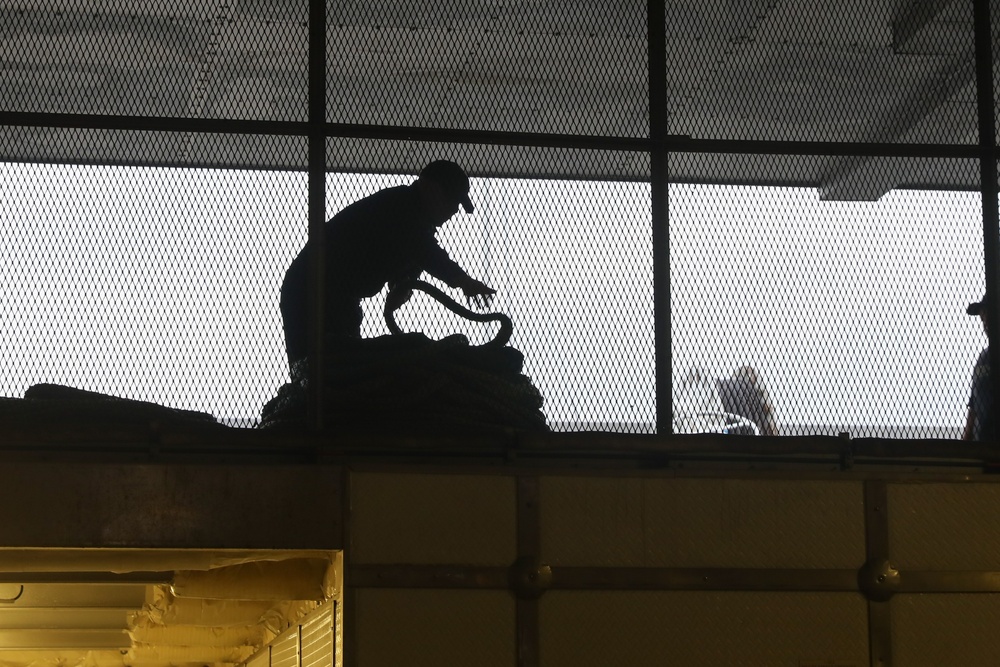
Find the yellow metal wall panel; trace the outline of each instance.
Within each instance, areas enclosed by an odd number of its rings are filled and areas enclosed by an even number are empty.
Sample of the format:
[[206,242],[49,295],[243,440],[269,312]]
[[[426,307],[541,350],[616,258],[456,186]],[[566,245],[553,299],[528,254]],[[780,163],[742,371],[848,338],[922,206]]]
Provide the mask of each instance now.
[[542,560],[550,565],[650,567],[857,568],[865,561],[863,488],[861,482],[648,478],[546,477],[541,480],[540,501],[542,516]]
[[299,667],[299,638],[297,630],[281,636],[272,642],[271,649],[271,658],[270,663],[271,667]]
[[259,651],[246,661],[246,667],[270,667],[269,653],[266,647],[263,650]]
[[269,646],[264,646],[245,662],[245,667],[339,667],[342,663],[342,658],[339,654],[340,620],[335,613],[337,600],[331,599],[314,609],[275,638]]
[[301,667],[334,667],[334,639],[335,633],[333,611],[334,604],[332,599],[312,613],[300,623]]
[[995,667],[1000,661],[1000,595],[968,594],[899,594],[891,600],[891,620],[894,667],[937,667],[957,665],[964,667]]
[[478,667],[513,667],[516,662],[515,600],[507,591],[388,589],[362,589],[357,592],[353,618],[346,622],[355,624],[358,667],[396,667],[403,664],[409,667],[439,667],[443,665],[474,665]]
[[895,566],[906,569],[919,569],[1000,570],[1000,533],[997,529],[997,509],[1000,505],[1000,484],[986,483],[901,483],[888,485],[888,514],[890,534],[890,558]]
[[625,592],[580,592],[549,592],[540,600],[541,667],[627,665],[631,667],[681,665],[688,667],[748,666],[799,667],[807,665],[868,666],[867,604],[860,595],[847,593]]
[[513,477],[497,476],[360,473],[351,476],[351,562],[359,564],[399,563],[420,564],[458,563],[468,565],[509,565],[516,557],[516,487]]

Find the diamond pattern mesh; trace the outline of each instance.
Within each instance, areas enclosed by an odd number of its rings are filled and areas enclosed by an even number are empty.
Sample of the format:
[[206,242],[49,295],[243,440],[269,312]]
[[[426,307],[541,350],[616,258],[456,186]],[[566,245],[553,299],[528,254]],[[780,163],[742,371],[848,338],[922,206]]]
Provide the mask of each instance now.
[[[980,184],[977,99],[995,90],[977,91],[972,3],[906,3],[875,0],[835,0],[820,7],[764,1],[672,0],[665,3],[663,53],[649,53],[646,2],[363,2],[347,0],[326,5],[325,100],[326,178],[326,216],[383,187],[410,182],[430,159],[452,158],[471,173],[475,214],[457,215],[437,237],[469,274],[498,289],[495,307],[514,319],[513,345],[525,354],[524,371],[543,394],[547,423],[552,429],[645,432],[659,430],[956,438],[962,433],[973,363],[986,342],[980,324],[962,310],[984,292],[983,196],[996,197],[995,184]],[[309,66],[309,2],[161,0],[130,4],[38,1],[0,9],[0,39],[6,55],[0,77],[0,227],[7,242],[3,395],[19,396],[33,383],[52,382],[209,412],[230,423],[249,426],[288,376],[277,303],[283,272],[307,239],[309,169]],[[440,337],[459,331],[479,343],[494,333],[490,325],[468,324],[419,294],[399,314],[401,327]],[[650,119],[650,74],[649,57],[666,64],[665,114]],[[668,131],[668,173],[652,175],[650,128]],[[382,293],[365,303],[364,335],[383,335]],[[668,219],[653,220],[653,195],[667,193]],[[654,324],[660,321],[663,346],[670,358],[656,358]],[[672,406],[656,406],[657,385],[671,388]],[[663,247],[653,247],[657,224],[667,228]],[[666,298],[654,305],[654,281]]]
[[2,395],[19,396],[33,383],[55,383],[183,408],[206,411],[232,423],[249,424],[286,376],[277,290],[284,267],[305,239],[306,181],[302,172],[173,169],[149,167],[81,166],[24,163],[3,165],[0,195],[9,205],[0,212],[0,225],[6,238],[5,367]]
[[202,118],[253,118],[263,120],[305,120],[307,29],[307,4],[304,0],[276,3],[263,2],[207,3],[165,0],[124,5],[111,2],[54,2],[42,0],[0,8],[4,62],[4,85],[0,90],[0,108],[55,113]]
[[[702,138],[805,141],[924,142],[957,143],[978,141],[967,129],[975,127],[975,78],[971,3],[894,3],[865,0],[839,0],[810,7],[808,11],[789,11],[787,4],[764,0],[736,3],[720,2],[666,3],[675,10],[667,15],[671,132]],[[933,4],[939,12],[909,10]],[[816,106],[816,99],[837,100],[835,104]]]
[[645,3],[629,0],[609,6],[599,2],[489,3],[478,0],[448,0],[432,3],[362,3],[351,0],[331,6],[329,43],[329,119],[334,122],[401,125],[502,131],[637,136],[648,134],[648,112]]
[[[498,290],[492,307],[511,316],[515,325],[511,344],[525,354],[525,372],[545,396],[545,412],[551,427],[559,430],[604,429],[627,432],[649,430],[654,419],[653,389],[655,381],[652,347],[652,259],[648,184],[624,182],[570,181],[563,179],[495,178],[473,179],[470,194],[477,208],[472,216],[460,213],[438,232],[439,241],[468,272]],[[466,322],[419,292],[396,316],[405,331],[422,331],[437,339],[453,333],[464,333],[474,345],[488,341],[497,327]],[[331,197],[343,198],[328,204],[330,213],[378,188],[413,182],[413,176],[383,176],[378,178],[346,176],[330,180]],[[365,303],[365,336],[388,334],[382,315],[382,295]],[[518,156],[499,148],[496,152],[496,172],[516,173]],[[578,154],[577,159],[614,161],[632,156],[611,154]],[[606,320],[609,307],[622,315],[615,324]],[[418,165],[434,158],[417,158]],[[449,290],[459,300],[461,292]]]
[[[862,437],[959,437],[964,422],[969,378],[983,340],[981,326],[964,312],[967,303],[980,299],[983,249],[979,193],[894,189],[877,201],[824,201],[815,188],[678,184],[670,189],[671,333],[675,419],[682,428],[708,427],[708,420],[689,415],[726,412],[750,416],[754,388],[765,392],[772,418],[752,420],[783,435],[850,433]],[[907,179],[918,169],[904,162],[884,175],[885,180]],[[687,168],[684,155],[672,158],[679,171]]]

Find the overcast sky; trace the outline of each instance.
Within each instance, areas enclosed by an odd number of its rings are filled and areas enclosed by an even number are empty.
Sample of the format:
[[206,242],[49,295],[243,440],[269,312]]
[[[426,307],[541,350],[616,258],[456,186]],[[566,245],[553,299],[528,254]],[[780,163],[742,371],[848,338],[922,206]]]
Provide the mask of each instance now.
[[[1,221],[8,289],[0,314],[4,327],[2,395],[19,397],[32,383],[53,382],[250,421],[287,378],[277,294],[285,267],[305,241],[306,181],[302,173],[186,170],[0,164]],[[670,194],[671,323],[675,386],[695,368],[717,378],[747,364],[756,367],[773,399],[778,423],[849,425],[856,434],[877,425],[903,427],[918,436],[926,426],[960,428],[973,364],[985,340],[978,322],[963,312],[983,291],[979,193],[896,191],[873,203],[820,202],[812,190],[673,185]],[[549,423],[613,423],[629,429],[654,419],[652,266],[648,186],[635,183],[499,180],[473,180],[474,215],[460,214],[438,234],[443,246],[473,275],[499,289],[495,306],[515,319],[513,345],[526,354],[526,370],[545,396]],[[401,323],[438,336],[462,329],[477,343],[490,333],[457,320],[419,297],[401,315]],[[411,178],[336,176],[328,182],[328,213],[389,184],[409,182]],[[371,336],[385,332],[379,299],[369,306],[366,330]]]

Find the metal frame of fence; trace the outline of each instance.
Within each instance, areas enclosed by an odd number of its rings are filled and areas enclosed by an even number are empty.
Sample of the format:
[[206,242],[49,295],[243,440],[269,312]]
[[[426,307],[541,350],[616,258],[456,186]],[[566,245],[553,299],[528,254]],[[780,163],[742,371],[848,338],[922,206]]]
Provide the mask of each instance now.
[[[669,165],[671,152],[792,155],[837,155],[975,159],[980,167],[986,296],[993,303],[1000,301],[1000,223],[997,163],[1000,156],[996,138],[996,98],[991,24],[994,19],[989,0],[967,0],[974,5],[976,78],[979,139],[978,145],[861,142],[857,141],[778,141],[699,139],[667,134],[667,24],[665,0],[647,0],[649,132],[648,138],[448,129],[441,128],[334,123],[326,121],[326,70],[337,63],[326,63],[327,7],[325,0],[309,0],[309,94],[307,122],[19,112],[0,110],[0,125],[10,126],[199,133],[290,135],[308,138],[309,238],[321,241],[323,236],[326,162],[325,144],[328,138],[358,138],[376,140],[397,140],[631,152],[648,153],[651,177],[654,290],[657,432],[671,432],[671,372],[670,287],[667,190],[670,177]],[[310,400],[312,429],[323,430],[321,365],[311,364]],[[311,300],[317,311],[322,305],[323,256],[315,252],[310,266],[316,287]],[[1000,309],[988,310],[989,339],[991,344],[1000,331]],[[318,325],[312,330],[312,359],[319,359],[323,343]],[[992,372],[994,403],[1000,395],[1000,373]]]

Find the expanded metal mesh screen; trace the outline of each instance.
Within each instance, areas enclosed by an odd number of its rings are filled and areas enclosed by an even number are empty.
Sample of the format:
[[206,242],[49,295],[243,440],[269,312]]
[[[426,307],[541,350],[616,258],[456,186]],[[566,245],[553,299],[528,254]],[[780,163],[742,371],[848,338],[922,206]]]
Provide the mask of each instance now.
[[975,100],[973,53],[972,1],[939,3],[865,0],[804,6],[770,0],[740,2],[667,2],[667,67],[670,89],[683,95],[671,95],[670,131],[705,138],[781,141],[828,141],[958,143],[977,142],[975,105],[961,103]]
[[[785,435],[848,433],[868,437],[951,438],[962,434],[971,368],[983,343],[981,324],[964,313],[968,303],[981,297],[983,263],[981,201],[978,192],[892,190],[876,201],[827,201],[812,187],[677,185],[670,189],[671,334],[674,408],[686,427],[705,428],[712,420],[687,418],[694,414],[729,412],[749,417],[763,431]],[[965,162],[947,166],[975,178],[976,163]],[[688,155],[673,158],[683,166]],[[758,403],[767,402],[769,414]]]
[[248,424],[285,378],[277,288],[284,266],[305,238],[306,178],[303,172],[9,163],[2,167],[0,226],[5,239],[4,368],[2,395],[19,397],[32,384],[53,383],[204,412]]
[[123,6],[107,2],[37,0],[7,4],[0,10],[4,63],[4,86],[0,94],[0,109],[28,112],[198,118],[252,118],[264,120],[306,120],[307,89],[304,64],[308,46],[307,1],[216,3],[156,0]]
[[[493,177],[473,179],[469,195],[477,208],[472,216],[460,212],[436,234],[441,244],[468,273],[498,290],[492,308],[510,315],[515,325],[511,344],[525,355],[525,372],[543,394],[548,425],[557,430],[606,429],[629,432],[650,430],[655,421],[654,389],[652,249],[648,183]],[[423,331],[435,339],[462,332],[475,345],[490,341],[498,327],[473,323],[449,312],[433,299],[418,292],[396,315],[404,331]],[[412,183],[413,176],[342,175],[329,181],[328,214],[383,187]],[[609,152],[533,151],[533,160],[590,161],[590,168],[599,170],[620,160],[632,160],[636,157]],[[382,311],[387,288],[365,303],[364,336],[388,335]],[[491,151],[494,172],[516,174],[519,152],[500,147]],[[462,300],[461,293],[426,275],[426,279]],[[434,159],[426,148],[417,148],[418,164]]]
[[[964,307],[984,294],[984,216],[983,197],[996,198],[996,183],[981,183],[980,159],[996,159],[996,137],[981,141],[982,95],[994,101],[995,89],[978,91],[974,2],[910,3],[882,0],[825,3],[690,1],[654,3],[652,30],[646,2],[444,2],[326,3],[325,49],[311,52],[309,1],[206,4],[177,0],[119,5],[37,0],[0,9],[0,38],[7,56],[0,77],[0,225],[8,296],[0,307],[5,333],[2,395],[18,397],[32,384],[55,383],[211,413],[227,423],[249,427],[289,376],[278,303],[284,271],[309,238],[309,179],[326,178],[325,217],[382,188],[410,183],[429,160],[451,158],[470,171],[474,215],[458,214],[438,232],[438,241],[470,275],[498,289],[494,308],[511,316],[525,372],[543,395],[546,421],[555,430],[836,434],[888,437],[961,437],[974,365],[987,339]],[[400,326],[439,338],[459,331],[478,344],[493,334],[489,325],[470,324],[419,294],[398,313]],[[385,335],[384,291],[364,303],[364,336]],[[325,176],[307,157],[318,126],[325,137]],[[309,90],[310,61],[325,66],[325,90]],[[309,118],[310,93],[325,99],[325,118]],[[666,200],[664,219],[656,217],[658,197]],[[654,158],[666,150],[666,171]]]
[[534,2],[505,7],[476,1],[446,0],[432,3],[401,3],[337,2],[329,4],[328,120],[335,122],[496,131],[602,135],[636,137],[648,135],[648,111],[645,3],[632,0],[613,4]]

